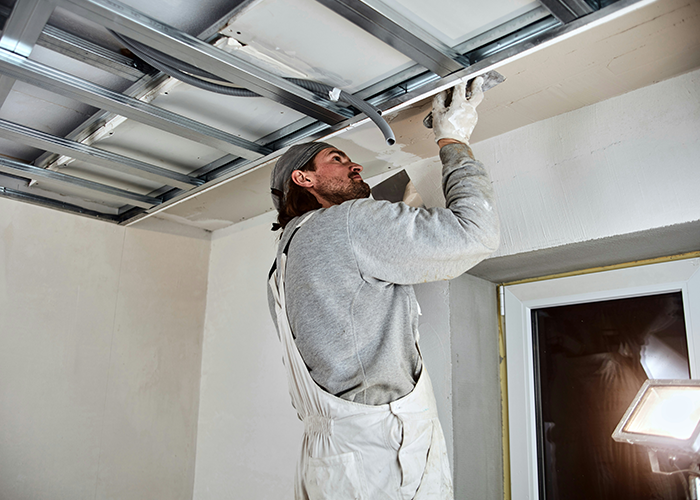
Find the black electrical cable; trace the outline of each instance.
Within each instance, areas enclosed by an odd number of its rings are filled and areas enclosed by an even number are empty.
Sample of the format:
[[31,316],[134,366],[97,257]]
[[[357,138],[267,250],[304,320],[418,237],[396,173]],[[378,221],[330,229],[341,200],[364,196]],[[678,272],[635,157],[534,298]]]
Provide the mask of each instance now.
[[164,60],[178,61],[172,57],[154,50],[140,43],[122,36],[116,33],[111,32],[135,54],[144,61],[160,71],[167,74],[172,77],[202,89],[226,95],[237,97],[261,97],[254,92],[244,88],[222,85],[201,78],[219,79],[216,76],[186,63],[178,60],[179,68],[173,66]]
[[[244,88],[226,85],[215,75],[142,44],[112,31],[113,35],[126,45],[133,53],[158,70],[186,83],[205,90],[235,97],[261,97],[256,93]],[[354,107],[372,120],[378,127],[384,136],[387,144],[391,146],[395,144],[395,137],[389,125],[380,115],[379,110],[370,104],[340,89],[338,99]],[[336,89],[328,85],[318,82],[294,78],[285,78],[290,82],[325,97]]]

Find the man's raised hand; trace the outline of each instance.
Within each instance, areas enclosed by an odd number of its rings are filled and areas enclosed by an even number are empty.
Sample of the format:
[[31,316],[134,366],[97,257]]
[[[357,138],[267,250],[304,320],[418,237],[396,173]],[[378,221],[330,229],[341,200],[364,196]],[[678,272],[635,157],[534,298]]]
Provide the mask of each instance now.
[[451,139],[468,144],[472,132],[476,125],[478,118],[476,108],[483,99],[482,85],[484,81],[482,77],[476,77],[470,87],[470,97],[466,98],[466,82],[460,82],[453,88],[450,106],[445,105],[448,91],[443,91],[435,96],[433,100],[433,129],[437,143],[442,139]]

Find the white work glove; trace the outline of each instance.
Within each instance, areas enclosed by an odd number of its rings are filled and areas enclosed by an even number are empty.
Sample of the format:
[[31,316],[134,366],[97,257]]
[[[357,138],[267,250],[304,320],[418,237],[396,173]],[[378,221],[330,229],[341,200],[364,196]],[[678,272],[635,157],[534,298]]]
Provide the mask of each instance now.
[[482,85],[484,81],[482,77],[477,77],[472,83],[470,88],[471,94],[469,99],[466,98],[466,82],[461,82],[454,87],[452,93],[452,99],[449,107],[445,108],[445,101],[447,97],[447,90],[434,96],[432,113],[433,119],[433,126],[436,142],[442,139],[453,139],[467,144],[476,125],[478,117],[476,109],[483,99]]

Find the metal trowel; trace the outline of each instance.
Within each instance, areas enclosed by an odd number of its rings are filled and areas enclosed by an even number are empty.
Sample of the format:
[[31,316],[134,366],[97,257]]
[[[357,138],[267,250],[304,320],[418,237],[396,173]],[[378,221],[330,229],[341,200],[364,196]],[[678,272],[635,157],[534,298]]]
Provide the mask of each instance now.
[[[478,76],[481,76],[484,80],[482,86],[482,90],[485,92],[505,81],[505,77],[496,71],[490,71]],[[424,126],[430,129],[433,127],[433,122],[432,111],[424,118],[423,122]],[[470,87],[476,77],[469,80],[466,87],[466,96],[468,100],[471,96]],[[449,89],[445,104],[449,105],[451,101],[451,95],[452,89]]]

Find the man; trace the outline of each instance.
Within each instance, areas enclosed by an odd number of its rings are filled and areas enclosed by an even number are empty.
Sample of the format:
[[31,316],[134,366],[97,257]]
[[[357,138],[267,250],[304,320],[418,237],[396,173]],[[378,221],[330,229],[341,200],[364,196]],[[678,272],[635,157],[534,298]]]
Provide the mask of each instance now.
[[418,209],[402,204],[369,199],[370,190],[360,175],[363,168],[328,143],[310,143],[291,147],[276,164],[271,181],[279,226],[283,228],[276,264],[270,279],[270,306],[282,343],[292,403],[306,426],[295,486],[296,499],[453,499],[451,475],[431,384],[417,344],[419,310],[412,284],[456,278],[495,250],[498,243],[498,220],[493,208],[491,183],[482,165],[475,160],[467,142],[477,121],[476,107],[483,98],[480,77],[471,85],[472,97],[467,100],[465,84],[456,85],[450,105],[446,106],[446,92],[434,97],[433,124],[442,163],[446,208]]

